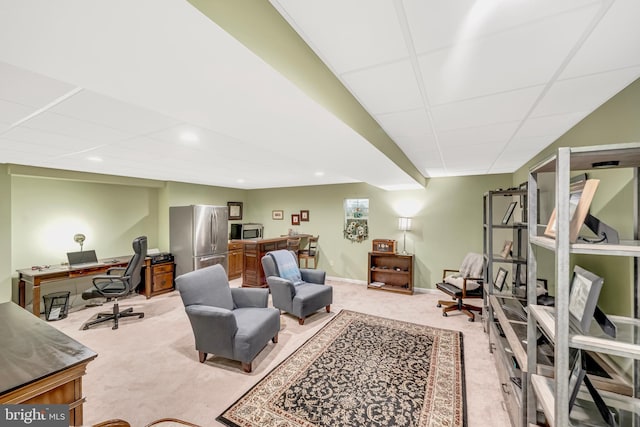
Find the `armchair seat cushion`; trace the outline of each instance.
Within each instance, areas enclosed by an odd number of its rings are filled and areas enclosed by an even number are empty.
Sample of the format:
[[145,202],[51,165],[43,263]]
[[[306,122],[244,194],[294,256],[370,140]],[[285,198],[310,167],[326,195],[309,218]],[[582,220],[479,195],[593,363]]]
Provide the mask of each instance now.
[[300,283],[302,284],[295,285],[296,293],[293,299],[293,314],[294,314],[300,317],[305,317],[322,307],[329,306],[332,302],[332,287],[327,285],[310,283]]
[[235,337],[234,344],[234,355],[236,360],[247,363],[253,360],[265,344],[265,337],[272,337],[276,335],[280,328],[280,315],[279,310],[272,308],[264,308],[260,309],[252,308],[238,308],[233,311],[238,327]]
[[[464,285],[465,278],[460,274],[453,274],[445,277],[444,281],[445,283],[456,287],[460,290],[463,289]],[[467,293],[476,289],[480,288],[481,284],[475,280],[468,278],[466,280],[466,287]]]
[[[455,298],[462,298],[462,289],[454,284],[444,282],[442,283],[437,283],[436,286],[438,289],[446,293]],[[470,291],[467,287],[466,297],[482,297],[482,287],[479,285]],[[469,282],[468,280],[467,284],[468,286]]]

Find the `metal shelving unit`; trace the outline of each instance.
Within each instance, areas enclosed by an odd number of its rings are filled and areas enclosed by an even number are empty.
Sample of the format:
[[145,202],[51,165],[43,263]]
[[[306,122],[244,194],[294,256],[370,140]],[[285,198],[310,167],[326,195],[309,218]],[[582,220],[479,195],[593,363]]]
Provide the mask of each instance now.
[[[599,391],[607,405],[618,410],[623,425],[638,426],[640,410],[638,370],[640,357],[640,322],[638,318],[638,303],[640,242],[638,229],[639,207],[640,200],[638,182],[640,163],[640,143],[584,147],[560,148],[557,153],[530,169],[528,185],[528,224],[537,224],[537,200],[533,195],[538,191],[538,176],[542,173],[554,173],[556,189],[556,211],[557,215],[556,240],[539,235],[539,227],[529,227],[528,252],[528,281],[535,281],[537,269],[536,247],[553,251],[555,255],[556,287],[555,308],[536,306],[535,287],[528,288],[528,342],[535,342],[539,328],[554,344],[554,379],[540,375],[536,371],[536,346],[527,346],[529,384],[527,410],[527,422],[535,425],[539,408],[543,411],[548,424],[552,426],[585,425],[603,425],[604,421],[600,418],[589,396],[581,390],[573,410],[569,414],[569,354],[571,348],[588,350],[599,353],[631,359],[633,367],[632,378],[633,392],[631,397],[605,391]],[[633,219],[635,240],[609,244],[571,243],[569,233],[570,214],[569,197],[570,171],[586,171],[594,169],[594,164],[600,163],[612,168],[634,168],[634,206]],[[618,328],[618,335],[615,340],[598,333],[582,335],[569,332],[569,295],[571,278],[570,263],[570,254],[586,254],[631,257],[633,261],[633,296],[634,300],[633,317],[610,316]]]
[[[483,318],[484,328],[489,337],[489,351],[495,354],[496,367],[500,379],[504,400],[513,426],[517,427],[526,426],[527,378],[527,350],[523,341],[526,337],[527,315],[524,309],[526,294],[526,283],[523,283],[521,272],[526,271],[526,235],[527,225],[521,221],[514,221],[515,217],[520,219],[520,209],[504,224],[502,220],[509,203],[522,200],[527,193],[524,189],[489,191],[483,195],[483,228],[484,284],[485,288],[483,309],[486,314]],[[507,282],[502,292],[494,288],[494,278],[497,271],[496,265],[508,269]],[[504,256],[497,253],[503,247],[494,245],[495,240],[501,245],[505,237],[512,240],[513,244],[510,255]]]

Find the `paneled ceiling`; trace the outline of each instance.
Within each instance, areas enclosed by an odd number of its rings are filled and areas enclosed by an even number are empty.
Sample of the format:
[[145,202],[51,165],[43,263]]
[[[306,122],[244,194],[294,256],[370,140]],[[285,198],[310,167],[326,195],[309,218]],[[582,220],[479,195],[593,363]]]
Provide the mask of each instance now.
[[[419,182],[348,125],[339,112],[326,109],[244,45],[184,0],[55,0],[0,0],[0,162],[239,188],[260,188],[362,182],[388,189],[419,187]],[[640,3],[636,0],[458,0],[454,1],[414,0],[271,0],[274,6],[425,177],[511,173],[640,75]]]

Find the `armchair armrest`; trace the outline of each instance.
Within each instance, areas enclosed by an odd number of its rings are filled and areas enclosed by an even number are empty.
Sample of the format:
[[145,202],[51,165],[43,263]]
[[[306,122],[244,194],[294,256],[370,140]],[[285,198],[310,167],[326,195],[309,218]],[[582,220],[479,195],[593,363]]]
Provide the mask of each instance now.
[[302,280],[308,283],[321,284],[325,284],[326,272],[321,270],[311,269],[300,269]]
[[191,323],[197,343],[201,341],[206,342],[224,342],[230,346],[238,329],[236,319],[231,310],[211,306],[195,305],[191,305],[184,308]]
[[264,308],[268,307],[268,297],[269,291],[266,289],[242,288],[231,288],[232,298],[236,307],[241,308],[251,307]]
[[455,273],[461,271],[458,269],[444,269],[443,272],[443,277],[442,275],[443,280],[447,277],[448,273]]

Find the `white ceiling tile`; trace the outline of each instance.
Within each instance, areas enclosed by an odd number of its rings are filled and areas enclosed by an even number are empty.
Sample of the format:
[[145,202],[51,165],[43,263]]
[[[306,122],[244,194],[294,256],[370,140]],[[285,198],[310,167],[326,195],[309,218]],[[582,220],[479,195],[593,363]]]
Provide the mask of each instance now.
[[543,87],[535,87],[515,91],[437,106],[431,109],[434,126],[437,132],[454,129],[484,126],[522,120],[532,106]]
[[561,14],[523,26],[489,36],[473,42],[461,43],[451,48],[420,56],[419,63],[430,104],[434,106],[439,104],[543,84],[553,76],[599,10],[596,4],[570,14]]
[[22,144],[27,143],[46,148],[46,153],[38,150],[37,155],[50,155],[54,154],[60,155],[93,148],[102,145],[94,141],[90,141],[82,138],[78,138],[56,133],[52,133],[36,129],[32,129],[24,126],[18,126],[6,132],[3,136],[8,139]]
[[587,5],[602,2],[599,0],[574,0],[570,1],[544,0],[492,1],[461,0],[441,2],[435,2],[420,0],[402,0],[405,9],[415,48],[418,54],[449,46],[457,42],[473,39],[506,30]]
[[569,113],[578,111],[585,112],[591,112],[640,76],[640,66],[565,80],[556,81],[548,91],[532,113],[532,117]]
[[44,112],[23,123],[22,126],[29,128],[64,136],[85,140],[87,144],[111,142],[123,139],[131,135],[129,135],[111,128],[53,113]]
[[607,13],[563,72],[560,78],[566,78],[579,76],[627,67],[640,65],[640,26],[637,19],[640,15],[640,2],[636,0],[615,0]]
[[143,134],[176,125],[178,121],[167,116],[105,96],[87,90],[83,90],[53,107],[49,111],[88,122],[97,124],[131,134]]
[[383,128],[387,132],[396,136],[420,136],[433,138],[433,132],[427,112],[423,109],[416,109],[418,110],[405,111],[374,115],[374,117]]
[[7,101],[0,99],[0,122],[8,126],[16,122],[32,113],[36,108],[25,105]]
[[424,107],[417,80],[410,62],[408,60],[381,65],[363,70],[344,74],[342,78],[346,85],[367,110],[374,115],[400,111],[412,110]]
[[440,144],[454,146],[481,143],[486,143],[496,141],[507,141],[514,133],[520,122],[515,121],[513,122],[501,123],[492,125],[448,130],[442,131],[438,133],[438,140]]
[[588,113],[584,112],[573,112],[571,113],[531,118],[520,128],[514,138],[549,137],[558,138],[583,118]]
[[19,68],[1,61],[0,63],[0,99],[32,107],[31,111],[42,107],[46,105],[74,89],[74,86],[30,71]]
[[301,2],[296,0],[271,0],[272,4],[282,12],[286,10],[285,17],[307,42],[330,66],[338,74],[408,57],[408,53],[394,6],[394,2],[386,0],[352,0],[348,1],[330,0]]

